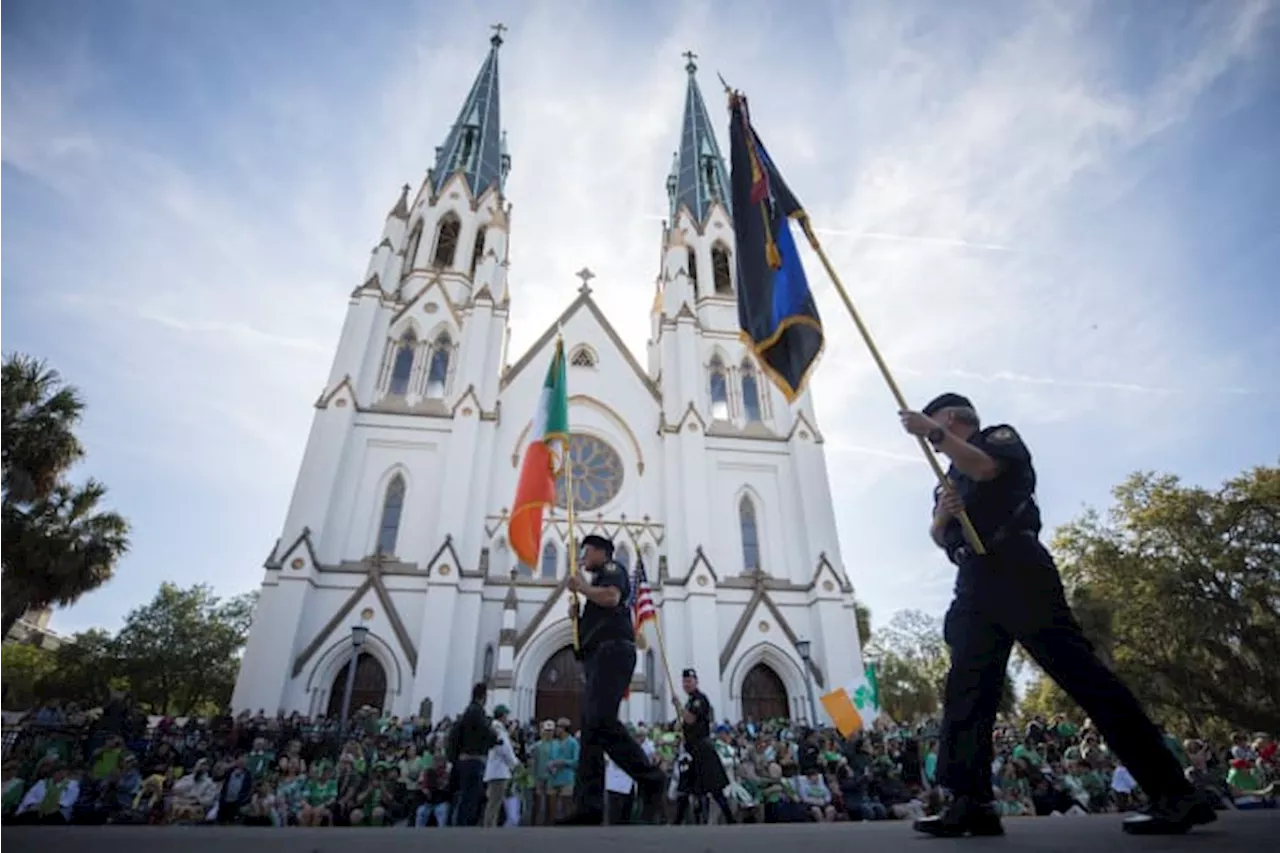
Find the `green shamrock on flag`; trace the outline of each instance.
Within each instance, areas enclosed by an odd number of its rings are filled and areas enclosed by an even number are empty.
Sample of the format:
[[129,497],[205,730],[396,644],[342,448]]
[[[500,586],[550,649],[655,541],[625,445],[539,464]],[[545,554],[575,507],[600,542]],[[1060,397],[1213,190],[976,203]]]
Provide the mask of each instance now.
[[874,707],[874,695],[868,686],[862,685],[855,691],[854,700],[856,706],[860,712],[869,707]]

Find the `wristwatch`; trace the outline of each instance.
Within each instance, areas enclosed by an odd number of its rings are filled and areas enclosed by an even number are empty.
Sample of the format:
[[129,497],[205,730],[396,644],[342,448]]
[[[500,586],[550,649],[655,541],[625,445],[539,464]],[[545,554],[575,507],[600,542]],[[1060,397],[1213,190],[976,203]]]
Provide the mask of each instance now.
[[929,431],[926,436],[927,439],[936,450],[945,439],[947,433],[943,428],[938,427]]

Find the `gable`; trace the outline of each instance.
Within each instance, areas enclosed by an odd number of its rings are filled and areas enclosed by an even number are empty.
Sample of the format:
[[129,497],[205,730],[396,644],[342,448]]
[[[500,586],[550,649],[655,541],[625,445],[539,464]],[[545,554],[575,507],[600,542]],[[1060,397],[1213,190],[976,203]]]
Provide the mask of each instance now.
[[616,357],[624,363],[643,389],[657,402],[661,402],[660,392],[656,384],[646,373],[591,297],[590,291],[581,293],[529,348],[502,376],[499,388],[506,389],[534,362],[544,363],[549,356],[543,357],[543,351],[554,345],[557,334],[564,333],[567,346],[572,347],[584,341],[590,344],[597,354],[602,366]]

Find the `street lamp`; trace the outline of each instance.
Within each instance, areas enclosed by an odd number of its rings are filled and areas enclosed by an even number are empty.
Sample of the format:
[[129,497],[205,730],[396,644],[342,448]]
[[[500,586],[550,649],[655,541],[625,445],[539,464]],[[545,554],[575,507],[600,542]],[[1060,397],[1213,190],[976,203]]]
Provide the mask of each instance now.
[[811,642],[807,640],[798,640],[795,644],[796,649],[804,663],[804,670],[805,684],[807,692],[810,716],[810,725],[815,728],[818,724],[817,712],[812,683],[811,652]]
[[351,626],[351,636],[352,656],[349,662],[345,684],[343,701],[341,708],[341,729],[345,734],[347,730],[356,672],[361,653],[361,649],[370,631],[367,627],[360,625]]

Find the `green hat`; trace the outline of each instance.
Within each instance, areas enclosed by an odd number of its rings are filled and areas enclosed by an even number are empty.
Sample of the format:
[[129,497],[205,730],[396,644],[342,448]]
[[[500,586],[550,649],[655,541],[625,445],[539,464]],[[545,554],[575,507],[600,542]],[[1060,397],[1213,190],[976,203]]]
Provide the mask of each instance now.
[[495,707],[493,714],[494,718],[501,718],[506,717],[509,713],[509,708],[504,705],[500,704]]

